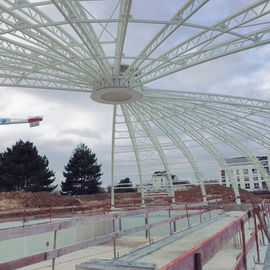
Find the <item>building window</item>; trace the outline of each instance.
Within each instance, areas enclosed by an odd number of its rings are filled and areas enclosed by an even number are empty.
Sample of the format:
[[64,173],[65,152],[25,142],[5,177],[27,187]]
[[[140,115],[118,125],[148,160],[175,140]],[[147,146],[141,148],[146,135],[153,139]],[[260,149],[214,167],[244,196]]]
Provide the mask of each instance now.
[[237,169],[236,172],[237,175],[239,175],[239,169]]
[[244,179],[244,181],[249,181],[249,177],[245,176]]
[[226,187],[226,184],[223,184],[224,187]]
[[254,183],[254,188],[258,189],[259,187],[259,183]]
[[221,170],[221,176],[224,177],[225,177],[225,170]]
[[253,180],[256,181],[258,181],[258,176],[253,176]]
[[226,183],[226,179],[222,179],[223,184],[225,181]]
[[255,174],[257,174],[257,169],[252,169],[252,173]]
[[248,174],[248,169],[243,169],[243,173],[246,174]]
[[241,184],[238,184],[238,188],[241,188]]
[[237,177],[237,181],[240,182],[240,177]]
[[264,180],[263,176],[262,175],[261,180]]
[[246,189],[250,189],[250,184],[248,183],[246,183],[245,186]]
[[268,161],[263,161],[261,162],[262,166],[268,166]]

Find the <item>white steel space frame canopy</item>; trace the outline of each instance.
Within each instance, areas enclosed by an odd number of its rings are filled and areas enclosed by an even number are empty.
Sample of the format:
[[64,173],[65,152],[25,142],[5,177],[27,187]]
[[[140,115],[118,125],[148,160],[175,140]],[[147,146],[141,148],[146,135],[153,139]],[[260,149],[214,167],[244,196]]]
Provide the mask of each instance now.
[[[246,1],[250,3],[225,18],[220,18],[214,23],[198,24],[195,19],[201,11],[212,5],[215,0],[197,0],[177,1],[179,6],[168,20],[152,19],[141,19],[132,17],[132,9],[137,0],[113,0],[109,1],[81,0],[0,0],[0,86],[48,89],[90,93],[93,100],[101,103],[112,104],[113,114],[111,168],[112,186],[112,206],[114,206],[114,185],[117,172],[116,155],[122,155],[123,166],[135,166],[138,179],[142,188],[142,203],[144,203],[144,180],[150,177],[154,170],[166,170],[172,187],[171,171],[173,173],[169,157],[171,146],[184,156],[200,185],[204,200],[206,200],[206,194],[198,164],[194,155],[186,142],[186,138],[195,142],[208,152],[225,171],[232,184],[238,204],[240,203],[238,187],[221,151],[210,141],[209,136],[215,138],[234,149],[240,154],[248,158],[263,176],[270,190],[269,176],[251,151],[242,142],[240,138],[250,140],[270,150],[269,125],[262,120],[270,117],[270,101],[196,92],[155,89],[151,88],[151,82],[172,74],[214,59],[270,43],[270,0]],[[154,25],[159,27],[156,33],[136,56],[127,54],[125,49],[129,46],[127,36],[129,24],[136,25]],[[106,13],[102,13],[99,8],[95,14],[93,7],[101,2]],[[171,187],[170,195],[174,203],[174,192]],[[133,159],[128,158],[129,153],[133,154]],[[181,28],[184,34],[181,40]],[[211,13],[206,13],[211,18]]]

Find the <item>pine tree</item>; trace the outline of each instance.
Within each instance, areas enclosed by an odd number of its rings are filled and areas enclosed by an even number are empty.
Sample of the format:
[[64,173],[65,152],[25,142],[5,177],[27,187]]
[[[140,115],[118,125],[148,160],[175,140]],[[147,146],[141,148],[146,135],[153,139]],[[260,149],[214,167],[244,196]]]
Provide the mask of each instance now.
[[102,174],[101,171],[101,165],[97,164],[97,160],[96,156],[85,144],[81,143],[75,149],[69,161],[65,167],[65,172],[64,170],[63,174],[66,180],[61,183],[62,192],[61,193],[65,195],[78,195],[99,193],[101,189],[100,186],[103,183],[99,180]]
[[34,192],[41,191],[53,191],[58,185],[50,185],[55,181],[54,172],[48,169],[49,162],[46,156],[41,156],[39,155],[36,147],[32,143],[28,141],[24,142],[21,140],[10,148],[7,148],[6,152],[0,154],[0,191],[15,191],[22,190]]

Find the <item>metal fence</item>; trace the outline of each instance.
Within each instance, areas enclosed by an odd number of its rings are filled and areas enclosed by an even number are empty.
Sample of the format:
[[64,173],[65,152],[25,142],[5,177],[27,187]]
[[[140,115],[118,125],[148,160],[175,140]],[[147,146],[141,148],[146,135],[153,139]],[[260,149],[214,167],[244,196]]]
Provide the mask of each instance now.
[[[59,222],[43,223],[21,227],[4,229],[0,230],[0,241],[36,235],[48,232],[54,232],[53,249],[48,251],[9,261],[0,263],[0,269],[11,270],[48,260],[52,260],[52,269],[54,269],[55,263],[55,259],[61,256],[93,246],[95,246],[113,240],[113,250],[114,258],[117,258],[116,249],[116,239],[139,231],[145,231],[145,234],[151,243],[151,229],[152,229],[163,224],[169,224],[169,233],[172,234],[176,231],[176,221],[183,219],[186,219],[188,226],[191,227],[190,218],[194,216],[199,216],[199,222],[202,222],[202,216],[205,212],[210,220],[212,211],[218,208],[215,206],[206,205],[201,203],[195,204],[191,204],[183,203],[185,204],[157,207],[123,212],[113,213],[113,212],[105,214],[86,217],[78,217],[68,220]],[[77,225],[88,224],[101,221],[111,221],[112,225],[112,232],[92,239],[59,248],[56,247],[57,232]],[[120,225],[123,217],[144,215],[144,225],[122,230],[121,226],[117,231],[116,229],[116,221],[118,220]],[[149,223],[149,214],[160,211],[168,211],[168,218],[155,222]],[[172,218],[171,211],[183,210],[185,214],[175,214]]]
[[22,226],[24,226],[26,222],[31,220],[38,219],[49,219],[50,221],[54,218],[69,214],[69,215],[84,214],[91,215],[97,213],[105,213],[109,206],[105,203],[97,203],[99,204],[76,205],[71,206],[51,207],[33,208],[15,209],[17,210],[0,211],[0,223],[19,221],[22,221]]
[[[232,222],[224,228],[209,238],[199,244],[195,247],[183,254],[160,269],[161,270],[175,270],[179,269],[192,270],[201,270],[203,265],[205,265],[218,252],[231,240],[239,233],[241,234],[242,244],[242,252],[237,256],[235,264],[233,268],[234,270],[247,269],[247,255],[255,243],[256,244],[257,262],[261,263],[258,235],[260,232],[262,241],[261,245],[265,245],[265,237],[269,238],[267,230],[266,218],[270,211],[265,206],[265,202],[262,202],[261,204],[247,211],[241,216]],[[254,229],[248,241],[245,233],[245,223],[249,220],[253,220],[254,225]]]

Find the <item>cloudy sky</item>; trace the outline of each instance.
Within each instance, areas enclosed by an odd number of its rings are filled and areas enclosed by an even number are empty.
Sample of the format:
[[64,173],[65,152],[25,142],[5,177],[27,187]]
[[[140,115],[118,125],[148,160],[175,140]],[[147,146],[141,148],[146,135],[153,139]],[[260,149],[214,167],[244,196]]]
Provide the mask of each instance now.
[[[44,120],[39,127],[29,129],[29,125],[11,125],[1,126],[0,139],[0,151],[4,151],[7,147],[11,147],[17,140],[28,140],[33,142],[37,147],[41,155],[46,155],[50,163],[50,168],[56,172],[57,184],[63,180],[62,173],[65,165],[71,156],[73,149],[81,142],[85,143],[96,153],[98,160],[103,166],[103,173],[102,181],[106,187],[110,182],[110,157],[112,106],[93,102],[88,93],[76,93],[60,91],[4,87],[0,87],[0,104],[1,112],[0,117],[23,118],[29,116],[42,115]],[[209,62],[166,77],[152,83],[148,86],[169,89],[175,89],[223,94],[270,99],[270,46],[264,46]],[[175,13],[179,6],[179,2],[184,3],[184,1],[162,0],[134,0],[131,12],[133,18],[168,19]],[[142,49],[161,26],[157,25],[145,25],[131,24],[128,31],[125,54],[135,56]],[[224,17],[251,1],[243,0],[231,1],[216,0],[210,1],[209,8],[210,12],[208,17],[202,12],[193,21],[203,24],[208,24]],[[103,18],[110,13],[116,1],[112,0],[112,2],[92,1],[91,11],[99,18]],[[165,46],[170,46],[182,37],[176,36]]]

